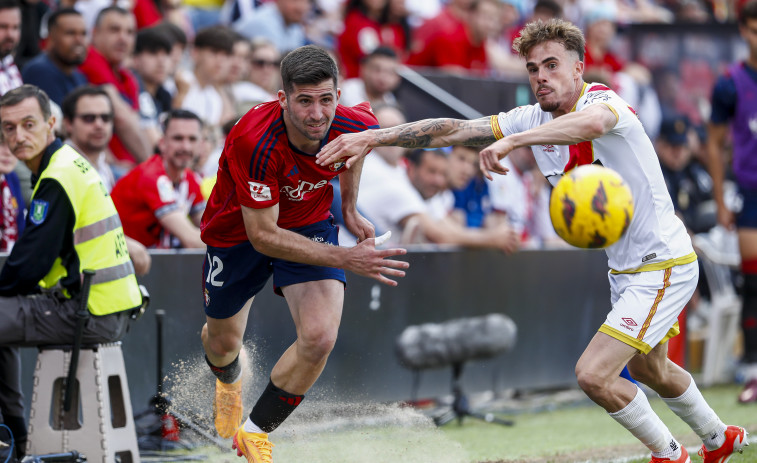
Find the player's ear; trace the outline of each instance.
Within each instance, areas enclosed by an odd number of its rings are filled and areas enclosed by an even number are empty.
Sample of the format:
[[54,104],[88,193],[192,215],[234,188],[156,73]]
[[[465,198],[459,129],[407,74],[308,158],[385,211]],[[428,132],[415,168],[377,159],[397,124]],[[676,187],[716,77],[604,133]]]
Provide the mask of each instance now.
[[282,109],[286,109],[287,103],[287,98],[286,93],[282,90],[278,90],[277,94],[280,106]]
[[584,72],[585,66],[584,62],[580,60],[577,60],[575,66],[575,71],[578,76],[582,76]]

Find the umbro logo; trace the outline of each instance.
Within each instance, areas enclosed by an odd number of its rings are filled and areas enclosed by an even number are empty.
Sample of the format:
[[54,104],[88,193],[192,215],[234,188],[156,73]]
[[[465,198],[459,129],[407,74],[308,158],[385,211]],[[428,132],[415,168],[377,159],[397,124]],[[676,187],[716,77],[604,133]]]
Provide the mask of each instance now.
[[629,318],[622,318],[621,320],[626,324],[629,326],[638,326],[636,322],[633,319]]

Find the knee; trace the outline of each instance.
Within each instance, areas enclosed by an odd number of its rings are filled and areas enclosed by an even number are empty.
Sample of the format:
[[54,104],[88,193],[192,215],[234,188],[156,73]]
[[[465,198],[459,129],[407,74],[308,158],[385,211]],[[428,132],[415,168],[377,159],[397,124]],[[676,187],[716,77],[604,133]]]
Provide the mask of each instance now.
[[299,347],[302,354],[306,357],[317,363],[328,357],[335,345],[336,341],[336,332],[329,329],[308,329],[301,332],[298,338]]
[[237,352],[241,349],[242,343],[242,337],[231,331],[229,331],[214,333],[208,329],[208,325],[205,324],[202,329],[201,334],[202,341],[205,348],[208,353],[221,357],[224,357]]
[[601,402],[604,397],[609,395],[610,387],[610,382],[606,376],[594,370],[577,366],[575,372],[577,380],[579,386],[592,400]]

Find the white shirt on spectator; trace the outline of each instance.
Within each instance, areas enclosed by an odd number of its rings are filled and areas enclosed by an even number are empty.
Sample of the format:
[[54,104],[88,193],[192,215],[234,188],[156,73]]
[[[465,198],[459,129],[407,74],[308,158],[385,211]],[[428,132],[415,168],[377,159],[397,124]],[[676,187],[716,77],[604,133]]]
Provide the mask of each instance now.
[[220,125],[223,108],[223,100],[217,89],[212,85],[208,85],[201,87],[192,73],[187,73],[186,77],[190,82],[190,87],[181,105],[182,109],[190,110],[199,116],[206,124],[215,126]]
[[[341,83],[340,88],[341,89],[340,104],[347,106],[353,106],[365,101],[369,101],[365,88],[365,84],[363,80],[359,78],[350,78],[352,79],[347,79]],[[396,105],[397,101],[395,97],[391,92],[388,92],[383,95],[382,103],[390,105]],[[373,102],[371,106],[375,106]]]
[[357,203],[357,208],[374,224],[377,234],[391,231],[392,235],[386,245],[394,245],[398,244],[403,232],[400,222],[407,217],[415,214],[427,212],[427,207],[421,196],[410,182],[403,166],[393,166],[389,164],[379,155],[371,152],[365,159],[362,172]]

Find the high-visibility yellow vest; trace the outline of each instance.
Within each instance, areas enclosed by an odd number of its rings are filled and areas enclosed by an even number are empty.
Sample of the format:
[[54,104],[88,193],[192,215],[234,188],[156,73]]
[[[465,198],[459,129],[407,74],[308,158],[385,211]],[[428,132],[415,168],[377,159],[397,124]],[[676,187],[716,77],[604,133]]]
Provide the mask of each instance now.
[[[141,305],[142,297],[126,245],[125,237],[117,211],[96,170],[77,151],[65,144],[51,156],[49,164],[41,174],[32,194],[33,199],[41,180],[52,179],[62,186],[73,208],[76,219],[73,231],[74,245],[80,264],[80,272],[85,269],[93,269],[96,273],[92,279],[88,303],[89,311],[95,315],[105,315],[131,309]],[[59,280],[67,275],[67,271],[58,256],[50,270],[40,283],[43,288],[55,287]]]

